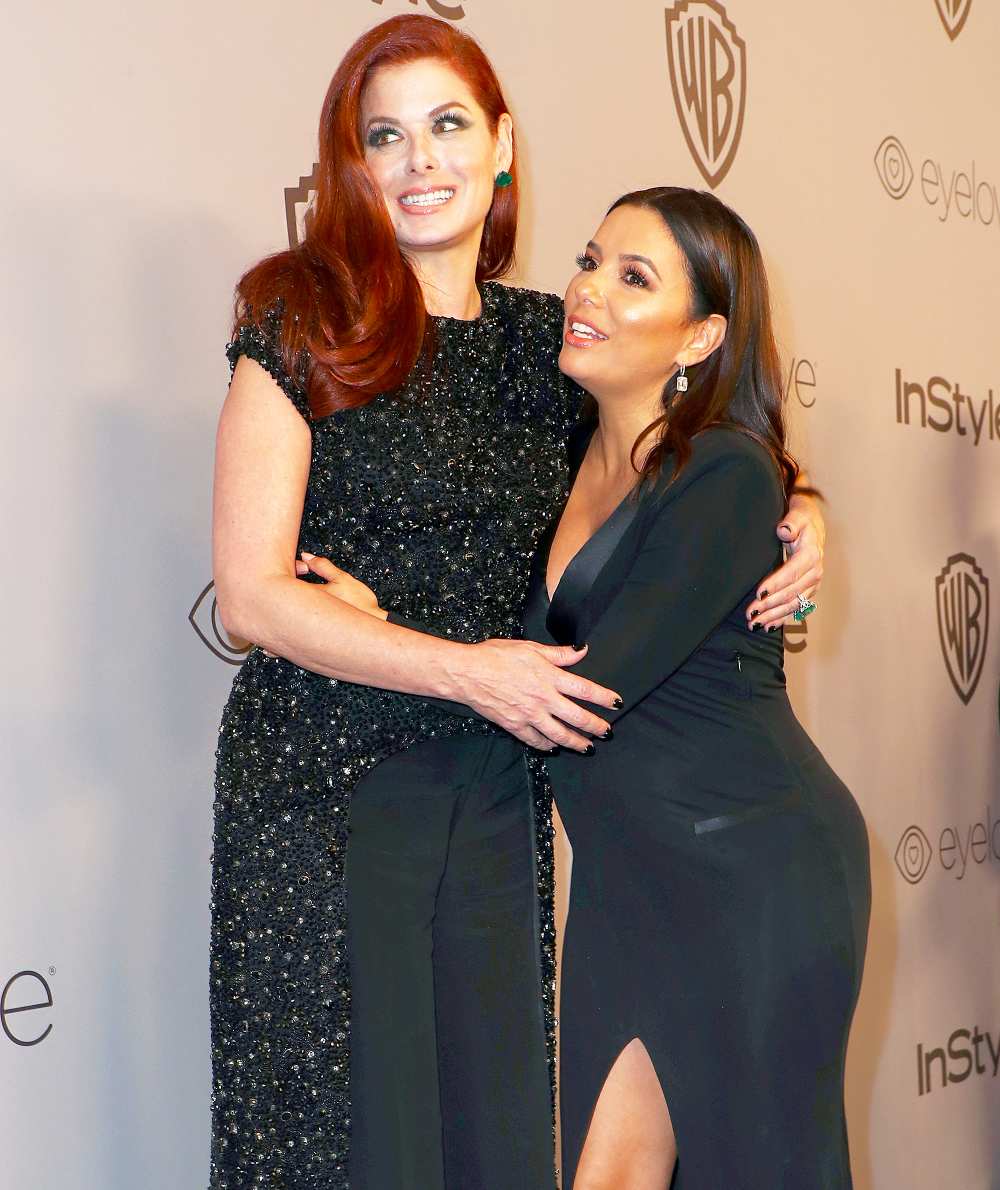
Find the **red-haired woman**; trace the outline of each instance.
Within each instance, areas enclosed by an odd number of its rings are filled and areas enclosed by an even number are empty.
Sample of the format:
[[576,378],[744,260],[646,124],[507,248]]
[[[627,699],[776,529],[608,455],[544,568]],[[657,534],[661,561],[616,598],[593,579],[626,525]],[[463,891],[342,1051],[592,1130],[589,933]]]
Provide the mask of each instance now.
[[[566,438],[578,410],[578,390],[557,369],[563,314],[559,298],[494,284],[512,265],[517,213],[517,167],[510,116],[495,74],[480,48],[451,24],[411,15],[384,22],[351,47],[332,80],[321,116],[319,192],[304,244],[256,265],[241,281],[230,359],[235,369],[218,437],[214,532],[215,578],[225,627],[258,644],[237,676],[223,717],[218,754],[212,890],[213,1187],[339,1188],[542,1187],[553,1181],[546,1033],[552,1041],[551,829],[544,783],[531,787],[521,744],[592,752],[607,722],[573,700],[611,709],[616,693],[572,674],[580,650],[515,640],[533,549],[567,484]],[[791,514],[791,532],[807,545],[771,581],[760,619],[778,623],[818,579],[821,522],[808,505]],[[329,595],[350,591],[351,580],[322,559],[333,558],[401,614],[369,614]],[[479,719],[452,714],[448,699],[473,707]],[[434,624],[437,638],[411,631],[406,621]],[[309,583],[296,580],[298,557],[309,560]]]

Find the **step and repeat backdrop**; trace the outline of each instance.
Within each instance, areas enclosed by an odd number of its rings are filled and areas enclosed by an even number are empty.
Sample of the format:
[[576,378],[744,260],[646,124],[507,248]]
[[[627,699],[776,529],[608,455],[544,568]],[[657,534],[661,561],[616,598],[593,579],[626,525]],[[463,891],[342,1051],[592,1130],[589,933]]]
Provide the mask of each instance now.
[[192,1190],[207,1184],[209,1068],[207,950],[213,752],[220,708],[247,646],[222,632],[211,589],[209,513],[214,426],[229,375],[224,357],[234,280],[251,261],[296,239],[309,200],[319,105],[340,54],[361,30],[396,12],[419,11],[458,23],[481,39],[505,79],[524,155],[526,199],[518,282],[561,291],[606,206],[623,190],[664,182],[712,188],[756,229],[769,260],[795,446],[828,500],[828,571],[815,616],[788,636],[790,682],[803,720],[864,807],[872,838],[875,897],[868,968],[850,1052],[849,1101],[856,1183],[863,1190],[993,1190],[1000,1185],[1000,626],[995,623],[1000,587],[1000,100],[996,88],[1000,11],[988,0],[850,0],[834,5],[787,0],[633,0],[300,0],[134,5],[22,5],[5,27],[2,320],[5,383],[4,798],[0,854],[0,1112],[6,1185],[22,1190]]

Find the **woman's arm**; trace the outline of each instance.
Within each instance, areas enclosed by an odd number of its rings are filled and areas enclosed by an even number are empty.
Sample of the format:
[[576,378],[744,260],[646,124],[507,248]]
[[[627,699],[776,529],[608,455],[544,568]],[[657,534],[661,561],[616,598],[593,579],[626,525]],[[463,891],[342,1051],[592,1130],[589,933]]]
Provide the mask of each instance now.
[[783,500],[777,473],[762,451],[719,439],[709,446],[707,436],[676,484],[666,490],[643,545],[618,593],[587,633],[588,653],[576,670],[586,676],[614,685],[623,698],[623,707],[608,714],[613,721],[669,677],[741,601],[776,552],[771,519],[779,514]]
[[579,732],[602,735],[607,723],[570,700],[578,697],[599,706],[613,706],[617,694],[565,671],[580,658],[574,651],[515,641],[489,641],[471,646],[427,636],[387,622],[327,596],[315,586],[297,581],[294,562],[308,476],[311,443],[308,426],[271,376],[256,362],[244,357],[238,361],[219,423],[214,496],[213,555],[218,606],[225,629],[309,670],[345,681],[464,703],[534,747],[561,745],[584,751],[590,740]]

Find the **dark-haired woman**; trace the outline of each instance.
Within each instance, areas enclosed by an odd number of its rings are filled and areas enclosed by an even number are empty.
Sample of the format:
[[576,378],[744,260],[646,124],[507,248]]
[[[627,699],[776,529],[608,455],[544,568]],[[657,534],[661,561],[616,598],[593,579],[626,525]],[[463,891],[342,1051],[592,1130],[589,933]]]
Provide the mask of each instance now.
[[[557,298],[495,285],[513,260],[518,176],[510,118],[496,77],[478,45],[446,23],[409,15],[390,20],[357,41],[334,76],[322,113],[317,204],[302,248],[264,261],[240,281],[231,388],[220,421],[213,544],[219,606],[226,628],[258,644],[234,682],[220,734],[215,810],[211,984],[214,1190],[264,1185],[296,1190],[544,1187],[553,1182],[550,1107],[540,980],[548,998],[553,984],[551,915],[537,916],[536,887],[548,899],[551,870],[545,787],[536,785],[535,814],[521,744],[588,750],[607,722],[572,699],[610,709],[617,692],[576,677],[574,649],[499,638],[517,637],[532,550],[566,491],[565,435],[577,414],[578,390],[557,371],[563,312]],[[777,623],[815,582],[819,550],[808,547],[772,581],[763,616]],[[433,623],[441,637],[429,638],[329,597],[351,585],[322,555],[353,572],[405,618]],[[296,559],[305,552],[316,574],[330,585],[296,581]],[[461,699],[482,717],[458,717],[428,699]]]
[[578,1190],[664,1190],[677,1161],[674,1190],[843,1190],[851,1185],[843,1096],[845,1049],[862,973],[870,902],[867,834],[855,801],[799,725],[785,695],[781,633],[755,630],[755,581],[776,560],[772,524],[782,513],[798,471],[785,446],[779,379],[763,265],[755,238],[742,220],[711,195],[666,187],[628,195],[615,204],[584,253],[565,297],[566,327],[559,366],[592,396],[597,414],[575,434],[572,492],[540,549],[526,617],[526,633],[538,642],[589,645],[578,672],[617,689],[623,704],[610,713],[615,738],[585,762],[563,754],[549,762],[554,791],[575,855],[563,964],[561,1103],[566,1184]]

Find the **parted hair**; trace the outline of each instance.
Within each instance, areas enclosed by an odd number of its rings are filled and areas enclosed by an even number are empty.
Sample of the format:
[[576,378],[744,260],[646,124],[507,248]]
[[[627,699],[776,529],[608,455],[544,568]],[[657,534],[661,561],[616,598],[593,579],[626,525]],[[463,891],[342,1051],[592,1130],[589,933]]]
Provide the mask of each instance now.
[[623,194],[608,211],[630,205],[657,213],[664,222],[685,259],[691,297],[689,317],[693,323],[718,313],[728,320],[724,342],[702,362],[688,369],[689,390],[678,394],[675,376],[664,386],[661,415],[642,432],[633,449],[633,462],[649,436],[656,436],[639,469],[643,478],[658,474],[672,455],[674,477],[679,474],[691,456],[691,438],[712,425],[724,425],[745,432],[769,451],[780,473],[787,496],[795,485],[800,469],[786,447],[786,431],[779,356],[773,331],[768,282],[757,238],[742,218],[711,193],[682,187],[662,186]]
[[[382,195],[366,165],[360,122],[361,100],[366,83],[376,69],[432,58],[445,63],[467,83],[494,131],[508,107],[495,71],[478,42],[449,23],[425,15],[410,14],[389,18],[361,36],[348,50],[332,78],[321,110],[315,202],[301,244],[269,256],[254,266],[240,279],[236,291],[234,332],[280,305],[283,312],[280,350],[291,375],[305,350],[308,361],[308,401],[314,418],[365,404],[377,395],[402,386],[428,347],[431,328],[419,283],[398,244]],[[513,264],[518,214],[518,171],[516,153],[509,170],[514,183],[496,191],[483,234],[477,269],[477,282],[505,276]]]

